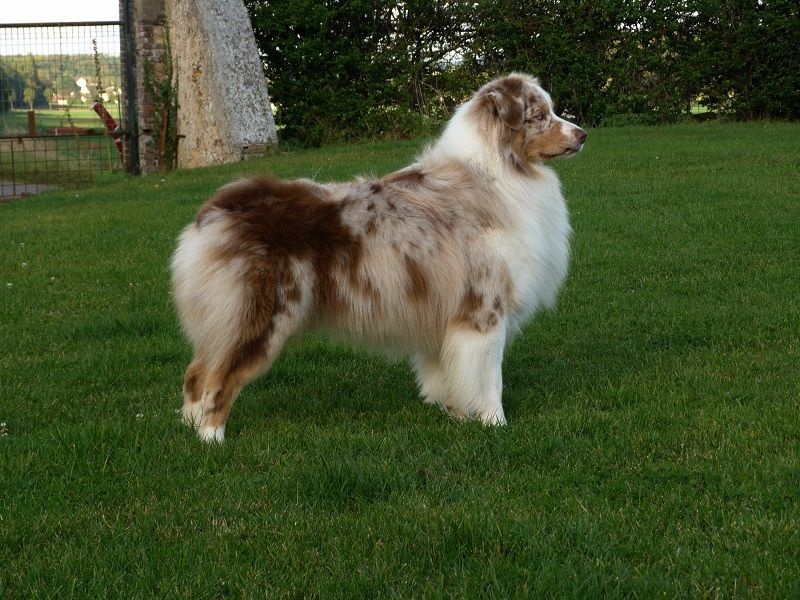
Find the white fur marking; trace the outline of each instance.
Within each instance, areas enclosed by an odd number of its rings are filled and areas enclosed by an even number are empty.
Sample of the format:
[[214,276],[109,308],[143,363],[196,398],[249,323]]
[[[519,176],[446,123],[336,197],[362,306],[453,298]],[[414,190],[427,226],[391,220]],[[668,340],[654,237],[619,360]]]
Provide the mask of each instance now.
[[198,402],[189,403],[185,402],[182,409],[182,419],[185,424],[192,427],[197,428],[199,427],[202,420],[203,412],[202,402],[198,401]]
[[197,432],[200,439],[207,443],[223,443],[224,441],[225,425],[217,427],[209,426],[202,426],[198,428]]

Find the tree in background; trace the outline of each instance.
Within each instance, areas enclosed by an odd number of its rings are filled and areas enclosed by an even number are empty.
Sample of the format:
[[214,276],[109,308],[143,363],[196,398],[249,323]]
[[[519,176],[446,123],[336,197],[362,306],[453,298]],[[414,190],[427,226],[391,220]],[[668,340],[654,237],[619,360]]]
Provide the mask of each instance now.
[[800,3],[794,0],[692,0],[692,25],[697,41],[695,66],[700,73],[698,91],[708,108],[744,119],[767,118],[800,118],[800,12]]
[[455,104],[463,100],[474,79],[464,86],[458,67],[468,44],[470,22],[467,2],[453,2],[366,0],[283,0],[279,2],[245,0],[270,84],[271,99],[277,105],[276,120],[283,139],[295,139],[309,145],[355,137],[399,137],[424,133],[436,126]]
[[37,92],[36,88],[31,85],[27,85],[23,93],[23,100],[28,106],[30,110],[33,110],[34,104],[37,98]]
[[26,104],[28,104],[30,110],[34,110],[34,105],[37,104],[41,95],[42,84],[40,80],[37,64],[33,54],[29,54],[28,75],[25,82],[25,88],[23,94],[23,99]]
[[276,120],[284,136],[312,144],[339,137],[338,133],[358,128],[363,120],[366,106],[379,110],[392,102],[395,96],[385,75],[392,65],[386,64],[381,45],[388,31],[386,19],[393,3],[380,1],[320,2],[316,0],[287,0],[279,2],[259,2],[246,0],[258,45],[266,67],[266,73],[271,84],[271,99],[278,107]]

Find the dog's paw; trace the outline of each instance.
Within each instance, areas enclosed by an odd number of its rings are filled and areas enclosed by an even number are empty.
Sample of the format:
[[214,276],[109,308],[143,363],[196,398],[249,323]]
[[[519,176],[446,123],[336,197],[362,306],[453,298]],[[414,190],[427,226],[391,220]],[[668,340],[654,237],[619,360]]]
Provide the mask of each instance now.
[[482,414],[479,417],[484,426],[504,426],[508,423],[501,408],[499,411],[495,411]]
[[200,439],[207,443],[223,443],[224,441],[225,425],[217,427],[211,426],[202,426],[197,429],[197,432]]

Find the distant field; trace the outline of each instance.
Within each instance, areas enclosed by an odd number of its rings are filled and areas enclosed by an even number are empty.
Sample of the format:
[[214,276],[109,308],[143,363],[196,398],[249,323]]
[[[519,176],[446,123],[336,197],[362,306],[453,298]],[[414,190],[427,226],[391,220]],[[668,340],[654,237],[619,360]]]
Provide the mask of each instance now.
[[[64,108],[38,109],[34,110],[36,121],[37,133],[45,133],[55,128],[64,127],[70,127],[70,121]],[[0,135],[26,134],[28,130],[27,109],[18,109],[0,114]],[[69,112],[75,127],[92,128],[102,131],[104,127],[102,120],[89,107],[71,107]],[[108,108],[115,120],[119,121],[117,108],[109,106]]]
[[356,174],[379,175],[406,164],[424,142],[362,144],[283,154],[237,165],[132,179],[0,205],[0,596],[15,598],[419,597],[574,598],[800,598],[800,272],[800,124],[707,124],[593,129],[580,156],[558,164],[575,229],[571,272],[556,310],[536,317],[509,349],[504,367],[507,428],[455,423],[419,401],[408,366],[310,337],[288,349],[269,374],[245,390],[233,410],[224,447],[205,446],[177,420],[182,371],[190,357],[169,299],[168,262],[177,235],[213,189],[236,175],[259,172],[340,180]]

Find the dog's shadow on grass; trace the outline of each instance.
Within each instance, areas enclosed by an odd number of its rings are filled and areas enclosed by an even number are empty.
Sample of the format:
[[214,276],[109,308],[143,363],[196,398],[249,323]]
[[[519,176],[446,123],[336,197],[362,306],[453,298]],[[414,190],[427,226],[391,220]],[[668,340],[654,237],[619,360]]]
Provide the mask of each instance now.
[[[277,419],[290,422],[321,422],[383,415],[390,416],[422,404],[412,371],[407,361],[392,362],[380,354],[329,342],[319,336],[309,336],[302,341],[287,347],[269,372],[258,378],[244,389],[233,409],[232,419],[257,419],[267,422]],[[641,380],[643,371],[654,366],[665,351],[681,351],[677,348],[657,347],[639,340],[595,336],[588,332],[574,332],[559,322],[557,316],[546,315],[527,327],[507,349],[503,367],[505,411],[511,423],[522,417],[587,401],[611,404],[623,401],[620,392],[633,377]],[[419,406],[418,410],[430,410],[430,406]]]
[[316,422],[392,413],[419,398],[411,369],[406,362],[391,362],[382,355],[331,343],[315,336],[300,343],[287,347],[268,373],[261,376],[244,389],[233,409],[232,419],[242,415],[267,421],[275,420]]

